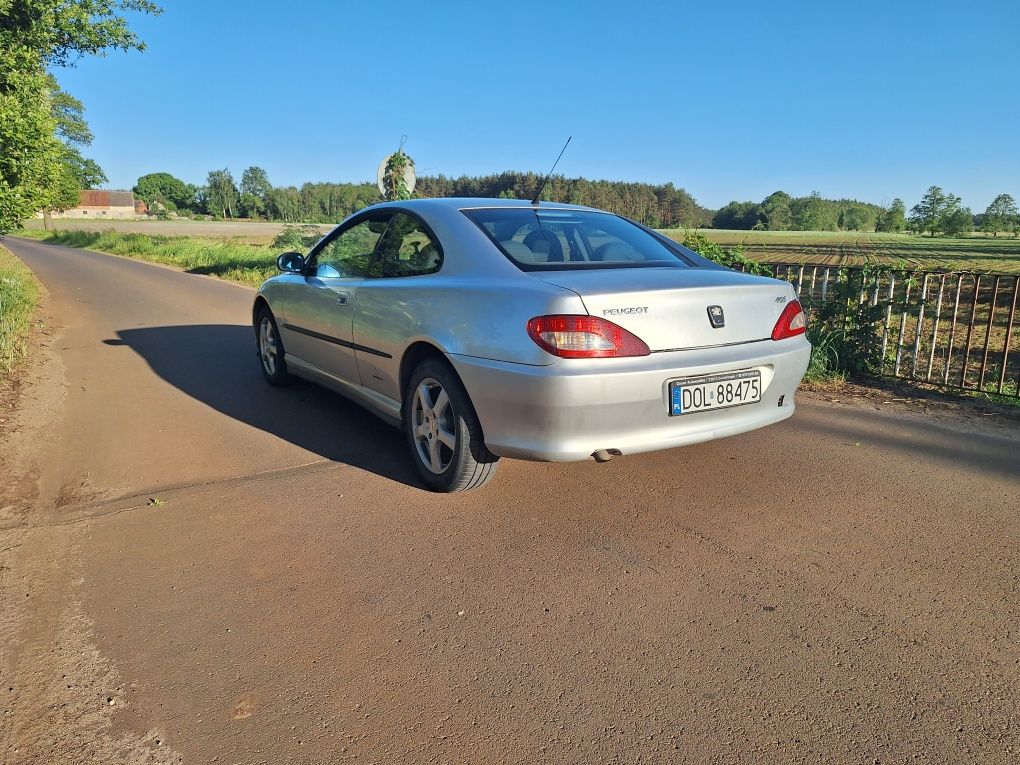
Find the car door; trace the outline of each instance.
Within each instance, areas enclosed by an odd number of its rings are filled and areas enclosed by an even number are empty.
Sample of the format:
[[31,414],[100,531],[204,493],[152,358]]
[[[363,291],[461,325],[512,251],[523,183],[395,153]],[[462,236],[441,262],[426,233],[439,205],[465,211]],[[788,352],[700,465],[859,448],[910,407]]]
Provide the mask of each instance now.
[[443,253],[437,238],[421,219],[406,211],[395,211],[385,233],[377,245],[374,265],[359,287],[354,324],[355,351],[362,385],[395,400],[400,400],[399,370],[401,355],[409,336],[420,335],[422,323],[428,318],[434,319],[439,308],[435,304],[437,297],[429,294],[428,285],[434,283],[435,275],[442,267]]
[[304,276],[304,282],[287,303],[285,323],[281,328],[284,344],[288,352],[334,376],[356,384],[361,383],[353,343],[353,321],[357,290],[374,266],[376,246],[391,217],[390,213],[380,212],[359,216],[333,232],[312,250]]

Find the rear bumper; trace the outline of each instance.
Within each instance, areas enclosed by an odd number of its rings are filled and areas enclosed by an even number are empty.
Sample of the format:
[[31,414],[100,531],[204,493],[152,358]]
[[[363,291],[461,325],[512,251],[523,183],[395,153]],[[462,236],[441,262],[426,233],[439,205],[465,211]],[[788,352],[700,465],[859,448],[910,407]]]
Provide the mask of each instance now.
[[[631,454],[691,444],[742,433],[786,419],[794,413],[794,393],[808,365],[811,346],[803,336],[776,342],[771,340],[730,347],[653,354],[646,357],[619,359],[559,360],[550,366],[538,367],[453,355],[449,357],[467,389],[478,414],[489,450],[501,456],[544,461],[574,461],[586,459],[601,448]],[[675,417],[668,416],[668,383],[672,378],[757,368],[761,373],[762,397],[759,403]]]

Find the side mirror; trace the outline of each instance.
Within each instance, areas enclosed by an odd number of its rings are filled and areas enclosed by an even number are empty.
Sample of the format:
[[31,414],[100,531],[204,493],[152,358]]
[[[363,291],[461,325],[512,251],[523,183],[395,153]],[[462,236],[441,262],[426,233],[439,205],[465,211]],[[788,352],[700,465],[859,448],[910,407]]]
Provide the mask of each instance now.
[[279,270],[285,273],[302,273],[305,267],[304,256],[297,252],[286,252],[278,256],[276,263]]

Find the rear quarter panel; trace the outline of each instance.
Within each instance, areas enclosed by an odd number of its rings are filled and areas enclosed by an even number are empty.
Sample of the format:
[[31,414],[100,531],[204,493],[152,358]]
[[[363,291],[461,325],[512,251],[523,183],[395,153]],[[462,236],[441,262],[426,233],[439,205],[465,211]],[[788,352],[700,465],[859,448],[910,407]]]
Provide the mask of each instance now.
[[396,400],[400,400],[399,373],[401,358],[408,347],[418,341],[428,342],[444,353],[537,366],[547,365],[555,361],[528,337],[526,328],[529,318],[548,313],[585,313],[583,302],[575,292],[540,282],[519,271],[516,278],[487,279],[471,277],[445,277],[442,273],[408,278],[365,280],[356,295],[354,343],[379,351],[383,356],[360,351],[357,355],[362,384]]

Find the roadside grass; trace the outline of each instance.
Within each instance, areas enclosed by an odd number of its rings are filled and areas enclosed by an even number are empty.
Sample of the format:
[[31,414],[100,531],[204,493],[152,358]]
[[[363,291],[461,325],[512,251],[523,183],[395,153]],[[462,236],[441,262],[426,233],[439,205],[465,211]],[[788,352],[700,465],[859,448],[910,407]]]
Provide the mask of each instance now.
[[1012,379],[1006,381],[1003,386],[1002,393],[993,392],[997,386],[993,384],[986,385],[986,390],[982,390],[966,391],[971,397],[1003,406],[1007,406],[1020,408],[1020,396],[1018,396],[1018,388],[1020,388],[1017,381]]
[[834,338],[830,335],[820,332],[816,332],[812,326],[809,330],[809,339],[812,344],[810,361],[804,376],[804,380],[809,383],[822,386],[839,386],[846,382],[849,377],[848,373],[840,368],[838,354],[835,347]]
[[50,243],[98,251],[178,267],[190,273],[207,274],[256,288],[266,279],[277,273],[275,262],[278,251],[273,245],[255,245],[228,239],[212,239],[181,236],[155,235],[104,231],[100,232],[68,230],[48,232],[34,229],[18,231],[18,235]]
[[[806,263],[833,266],[857,266],[869,264],[887,264],[911,270],[938,270],[986,273],[1020,273],[1020,239],[1005,236],[995,237],[977,234],[961,237],[932,237],[907,234],[868,232],[826,232],[791,231],[787,232],[701,229],[699,233],[712,242],[728,247],[741,246],[748,257],[764,262]],[[679,242],[690,233],[682,229],[666,229],[662,232]]]
[[32,272],[7,249],[0,245],[0,380],[6,378],[12,371],[16,362],[23,358],[27,351],[27,341],[32,317],[38,304],[38,285]]

